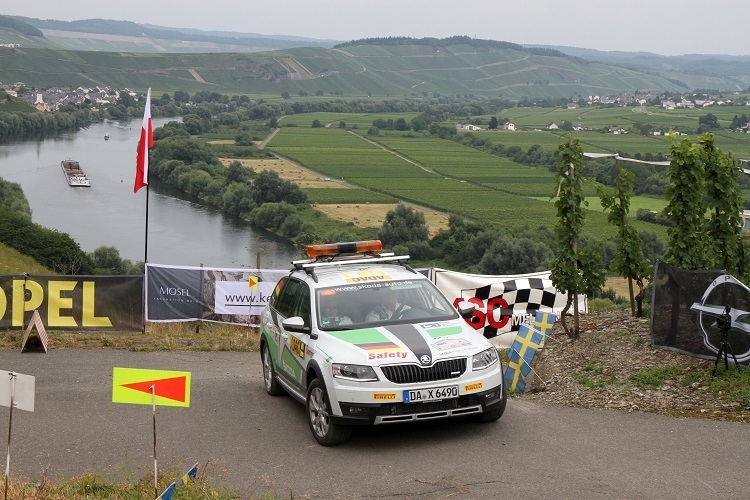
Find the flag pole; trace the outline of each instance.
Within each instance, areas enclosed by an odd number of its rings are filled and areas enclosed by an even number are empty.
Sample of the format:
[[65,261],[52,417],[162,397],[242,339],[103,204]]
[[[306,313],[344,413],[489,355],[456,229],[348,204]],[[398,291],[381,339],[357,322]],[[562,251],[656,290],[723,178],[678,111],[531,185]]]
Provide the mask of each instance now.
[[[140,137],[138,144],[136,159],[136,171],[134,187],[134,193],[137,193],[142,187],[146,187],[145,235],[144,242],[144,267],[148,262],[148,237],[149,181],[149,149],[154,146],[153,131],[151,115],[151,87],[147,92],[143,121]],[[143,334],[146,330],[146,317],[144,308],[143,327]],[[142,297],[144,304],[146,298],[145,279]]]
[[154,484],[156,496],[158,497],[158,485],[157,462],[157,452],[156,429],[156,416],[155,393],[155,385],[151,385],[152,407],[153,436],[153,448],[154,470]]
[[148,233],[149,211],[149,187],[150,186],[146,185],[146,199],[145,222],[145,227],[144,250],[144,267],[148,262]]

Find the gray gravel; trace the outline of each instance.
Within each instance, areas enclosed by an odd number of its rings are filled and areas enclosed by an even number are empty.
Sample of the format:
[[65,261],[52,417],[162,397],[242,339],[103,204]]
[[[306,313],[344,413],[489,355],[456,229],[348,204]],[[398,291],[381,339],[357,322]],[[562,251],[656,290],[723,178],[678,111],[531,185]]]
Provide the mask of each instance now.
[[[237,491],[242,498],[252,498],[267,492],[285,497],[306,498],[419,496],[426,499],[459,496],[469,498],[524,497],[543,498],[745,498],[750,424],[573,408],[511,398],[505,415],[498,423],[479,425],[461,421],[438,421],[419,425],[357,429],[348,443],[329,449],[316,444],[307,426],[303,407],[288,397],[270,398],[263,389],[259,358],[256,353],[212,352],[178,352],[136,353],[114,350],[62,350],[39,353],[0,352],[0,369],[36,376],[36,412],[13,411],[11,475],[36,480],[46,468],[50,476],[58,479],[95,471],[113,477],[142,477],[153,473],[151,406],[111,403],[112,367],[120,367],[191,371],[192,375],[192,403],[190,409],[161,407],[157,411],[158,458],[161,469],[185,470],[195,462],[210,463],[208,475],[212,483]],[[0,408],[2,439],[7,439],[8,408]]]

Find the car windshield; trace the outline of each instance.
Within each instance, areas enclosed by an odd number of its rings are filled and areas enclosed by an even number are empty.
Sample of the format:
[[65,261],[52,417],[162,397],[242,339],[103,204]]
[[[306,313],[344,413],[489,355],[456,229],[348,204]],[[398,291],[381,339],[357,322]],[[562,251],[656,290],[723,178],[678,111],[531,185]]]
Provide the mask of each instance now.
[[321,330],[346,330],[377,326],[383,324],[411,323],[455,319],[459,317],[457,311],[429,280],[417,280],[381,281],[323,288],[316,290],[316,305],[318,324]]

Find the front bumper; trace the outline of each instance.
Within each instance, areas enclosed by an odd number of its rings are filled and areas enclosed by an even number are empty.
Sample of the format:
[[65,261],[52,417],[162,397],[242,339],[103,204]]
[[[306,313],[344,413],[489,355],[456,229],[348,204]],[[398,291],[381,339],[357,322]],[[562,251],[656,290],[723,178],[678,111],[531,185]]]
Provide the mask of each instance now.
[[406,403],[402,402],[380,403],[338,402],[341,415],[331,415],[331,419],[335,423],[343,425],[375,425],[404,422],[438,419],[478,414],[489,411],[496,405],[501,403],[503,396],[502,383],[485,391],[468,394],[463,394],[456,398],[428,402]]

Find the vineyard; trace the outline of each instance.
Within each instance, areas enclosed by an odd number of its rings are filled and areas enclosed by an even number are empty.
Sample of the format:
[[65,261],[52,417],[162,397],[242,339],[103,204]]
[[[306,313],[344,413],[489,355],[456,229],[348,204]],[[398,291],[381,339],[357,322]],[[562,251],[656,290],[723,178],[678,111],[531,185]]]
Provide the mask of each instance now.
[[[322,175],[354,185],[361,189],[307,189],[310,201],[321,203],[353,204],[386,202],[398,199],[437,211],[456,214],[485,223],[502,230],[524,227],[554,226],[556,219],[552,197],[556,187],[553,174],[546,168],[521,165],[509,159],[488,154],[452,141],[407,133],[388,133],[372,137],[339,127],[297,127],[283,127],[267,146],[274,152]],[[585,232],[599,240],[613,237],[616,231],[607,221],[593,187],[589,185],[585,192],[591,204]],[[665,237],[664,227],[633,220],[639,230],[647,230]],[[657,208],[661,201],[643,197],[638,203],[647,208],[652,201]],[[352,121],[340,114],[325,116],[329,120]],[[562,140],[557,136],[554,147]],[[547,141],[547,148],[554,146]],[[540,135],[554,137],[548,133]]]

